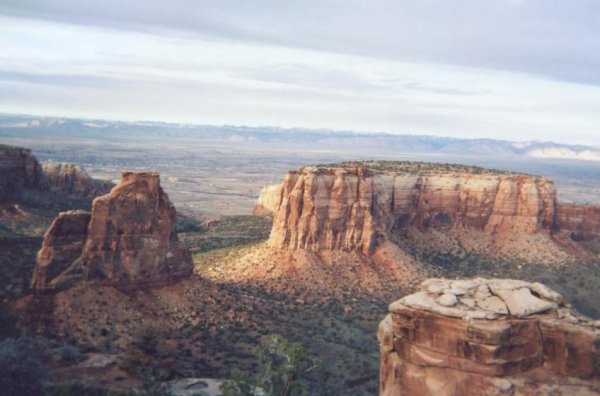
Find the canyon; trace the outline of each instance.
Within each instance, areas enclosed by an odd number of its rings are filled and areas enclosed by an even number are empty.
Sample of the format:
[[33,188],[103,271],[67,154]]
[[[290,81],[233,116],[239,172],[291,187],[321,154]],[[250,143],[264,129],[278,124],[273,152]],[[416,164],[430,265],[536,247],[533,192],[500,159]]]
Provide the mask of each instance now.
[[[54,165],[52,187],[43,187],[50,168],[42,165],[38,193],[85,198],[91,209],[60,210],[45,232],[30,280],[32,293],[15,302],[15,311],[28,320],[24,326],[33,334],[42,334],[57,343],[71,342],[119,363],[95,374],[119,388],[117,377],[137,381],[131,367],[151,367],[148,358],[140,358],[140,341],[149,327],[163,343],[151,363],[170,373],[166,378],[198,376],[225,378],[233,365],[253,368],[249,353],[263,334],[277,332],[302,343],[327,360],[327,382],[318,393],[375,394],[379,377],[374,370],[381,364],[382,392],[439,389],[440,378],[450,378],[449,395],[470,380],[491,391],[509,392],[535,380],[543,390],[550,375],[560,375],[562,383],[592,391],[590,378],[574,378],[572,361],[555,360],[556,371],[544,371],[551,360],[540,353],[521,364],[520,348],[502,334],[500,345],[468,345],[486,364],[481,372],[461,371],[468,362],[449,367],[425,366],[388,342],[380,363],[373,334],[390,301],[420,290],[423,279],[445,275],[462,278],[467,271],[491,278],[498,273],[532,281],[518,284],[530,292],[544,312],[509,311],[509,303],[488,298],[480,303],[470,289],[453,297],[444,292],[452,284],[436,285],[439,292],[424,304],[406,305],[407,321],[426,316],[451,314],[443,324],[457,341],[441,342],[434,359],[421,350],[414,352],[430,363],[440,357],[453,364],[459,360],[442,356],[455,353],[451,342],[463,343],[466,331],[452,320],[502,322],[500,328],[530,338],[542,337],[533,326],[519,327],[517,322],[551,314],[561,318],[558,339],[571,340],[564,332],[564,322],[594,332],[594,322],[568,309],[561,297],[532,282],[545,277],[567,282],[558,289],[580,306],[588,300],[587,311],[593,311],[594,289],[580,282],[595,282],[597,228],[595,207],[559,203],[553,182],[547,178],[459,165],[380,161],[369,161],[304,167],[286,174],[282,183],[264,188],[255,205],[255,217],[216,219],[201,224],[177,223],[176,209],[163,189],[158,172],[124,172],[110,192],[102,192],[104,183],[78,184],[85,172],[76,165]],[[506,364],[494,363],[486,355],[512,350]],[[449,263],[466,261],[467,268],[437,263],[437,254],[450,254]],[[577,333],[574,348],[587,348],[596,342]],[[81,378],[79,363],[75,363],[63,378]],[[400,332],[387,332],[384,339],[398,339]],[[523,370],[518,372],[501,371],[513,364]],[[560,271],[579,271],[573,280]],[[544,339],[554,336],[544,323]],[[489,260],[481,274],[478,261]],[[400,376],[399,368],[406,370],[411,379]],[[468,315],[456,309],[467,305]],[[526,347],[539,352],[538,344]],[[596,360],[595,349],[587,354]],[[224,225],[228,233],[217,234]]]
[[380,396],[427,395],[445,396],[458,395],[590,395],[600,393],[600,322],[579,315],[568,308],[561,295],[542,284],[508,279],[492,279],[477,278],[456,280],[442,279],[428,279],[421,284],[417,292],[390,304],[389,313],[380,324],[378,334],[380,346]]

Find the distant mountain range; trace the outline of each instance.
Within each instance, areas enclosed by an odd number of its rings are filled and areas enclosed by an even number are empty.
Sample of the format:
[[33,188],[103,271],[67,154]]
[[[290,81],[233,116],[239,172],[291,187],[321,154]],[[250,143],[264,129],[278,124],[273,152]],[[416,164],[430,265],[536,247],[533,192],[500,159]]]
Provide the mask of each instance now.
[[385,154],[400,153],[440,155],[514,156],[536,158],[593,161],[600,161],[600,147],[562,144],[551,142],[517,142],[489,139],[467,139],[409,134],[370,133],[294,128],[196,125],[154,122],[120,122],[110,121],[0,114],[0,137],[27,137],[71,136],[120,140],[137,136],[148,140],[171,139],[174,143],[178,138],[184,141],[189,139],[259,147],[289,149],[305,149],[317,151],[345,151],[367,153],[374,151]]

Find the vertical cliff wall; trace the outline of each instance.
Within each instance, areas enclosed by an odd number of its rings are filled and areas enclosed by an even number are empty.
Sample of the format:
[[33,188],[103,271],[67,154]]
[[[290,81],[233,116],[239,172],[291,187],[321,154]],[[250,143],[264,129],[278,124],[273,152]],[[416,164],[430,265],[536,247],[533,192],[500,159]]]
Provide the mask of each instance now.
[[42,165],[43,175],[43,187],[55,193],[91,198],[108,193],[115,184],[108,181],[94,179],[89,176],[81,166],[75,164],[63,163],[45,163]]
[[536,233],[542,231],[549,231],[555,227],[556,203],[556,193],[553,182],[541,177],[507,174],[444,173],[439,170],[417,173],[386,171],[374,171],[366,167],[347,167],[308,167],[287,173],[280,189],[272,188],[261,195],[262,202],[269,202],[273,211],[274,219],[270,240],[271,245],[280,248],[318,250],[347,250],[371,252],[389,233],[413,226],[421,230],[432,228],[450,229],[463,227],[480,230],[490,235],[506,233]]

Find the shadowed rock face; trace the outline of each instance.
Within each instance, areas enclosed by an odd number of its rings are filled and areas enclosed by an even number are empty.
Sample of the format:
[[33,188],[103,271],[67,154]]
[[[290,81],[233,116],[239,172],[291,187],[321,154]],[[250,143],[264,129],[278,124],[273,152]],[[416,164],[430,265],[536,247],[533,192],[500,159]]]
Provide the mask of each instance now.
[[557,224],[559,229],[570,232],[573,239],[578,240],[588,240],[596,238],[600,238],[600,207],[594,206],[560,204],[558,208]]
[[413,226],[423,231],[433,227],[450,229],[460,227],[478,229],[488,234],[531,233],[554,228],[556,193],[552,182],[541,177],[507,174],[445,174],[441,171],[422,174],[395,172],[376,172],[360,167],[307,167],[296,171],[288,172],[280,188],[272,187],[264,190],[259,200],[261,208],[273,210],[274,220],[270,241],[272,245],[281,248],[320,250],[353,250],[371,253],[379,241],[391,232]]
[[90,198],[109,192],[114,185],[108,181],[96,180],[87,175],[81,166],[72,164],[48,163],[41,165],[32,154],[31,150],[12,146],[0,145],[0,203],[13,203],[23,189],[32,189],[44,192],[48,191],[59,194],[79,197]]
[[[123,172],[119,183],[110,193],[95,199],[85,233],[84,243],[74,235],[82,230],[76,227],[69,228],[72,232],[61,233],[63,223],[76,222],[73,214],[63,214],[63,219],[59,216],[45,236],[44,244],[39,256],[32,284],[33,288],[38,291],[64,288],[79,280],[93,280],[124,287],[139,287],[167,283],[191,275],[193,265],[190,253],[180,246],[176,231],[176,211],[161,187],[158,174],[149,172]],[[77,246],[81,245],[80,253],[75,260],[70,260],[75,253],[68,249],[69,254],[54,256],[48,252],[60,250],[57,246],[68,245],[68,239],[77,239]],[[48,276],[59,272],[55,277]]]
[[73,164],[63,163],[46,163],[42,165],[45,186],[52,192],[69,195],[73,195],[92,198],[109,192],[114,185],[110,181],[97,180],[92,178],[85,172],[81,166]]
[[12,146],[0,145],[0,202],[10,200],[19,192],[24,188],[38,188],[42,180],[42,170],[40,165],[36,158],[31,154],[31,150]]
[[392,303],[389,308],[390,314],[381,322],[378,333],[381,357],[380,378],[380,395],[442,395],[480,395],[597,394],[600,390],[600,323],[577,315],[564,306],[562,296],[541,284],[513,280],[476,278],[471,280],[430,279],[421,284],[420,291]]
[[87,236],[87,229],[91,216],[90,212],[82,211],[70,211],[60,213],[46,232],[41,250],[38,253],[37,260],[37,264],[34,270],[31,287],[35,290],[43,290],[49,286],[50,281],[58,277],[64,271],[81,255]]

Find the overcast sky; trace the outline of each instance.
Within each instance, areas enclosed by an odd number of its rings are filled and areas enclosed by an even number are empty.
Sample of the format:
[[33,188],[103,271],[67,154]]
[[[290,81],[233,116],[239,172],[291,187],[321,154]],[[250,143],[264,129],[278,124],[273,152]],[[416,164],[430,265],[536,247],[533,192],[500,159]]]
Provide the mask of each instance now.
[[600,145],[600,0],[561,0],[309,0],[201,0],[0,0],[0,112],[134,120],[149,120],[211,124],[264,125],[426,134],[462,137],[487,137],[514,140],[543,140]]

